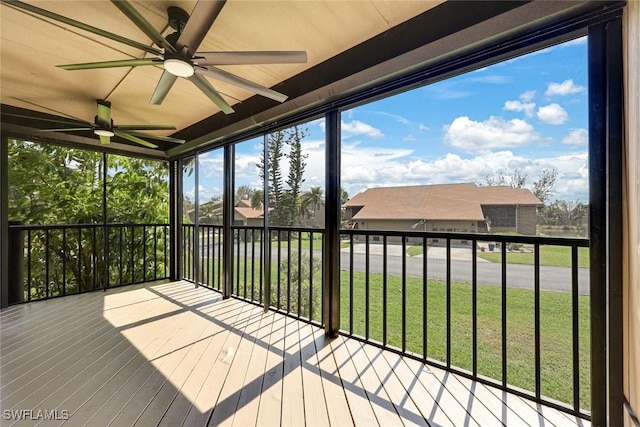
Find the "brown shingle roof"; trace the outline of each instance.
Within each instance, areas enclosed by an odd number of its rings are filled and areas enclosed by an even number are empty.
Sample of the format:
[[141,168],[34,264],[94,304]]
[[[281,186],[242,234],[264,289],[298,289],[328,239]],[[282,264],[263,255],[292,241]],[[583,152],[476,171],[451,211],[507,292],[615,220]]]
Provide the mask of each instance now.
[[234,210],[236,215],[240,215],[246,219],[260,218],[264,216],[264,211],[262,208],[258,209],[252,209],[250,201],[246,200],[241,200],[236,203]]
[[520,189],[503,186],[489,187],[478,187],[472,183],[458,184],[429,185],[413,186],[370,188],[358,194],[344,204],[343,207],[362,207],[352,218],[361,220],[366,219],[459,220],[484,220],[482,205],[541,205],[541,201],[527,189]]

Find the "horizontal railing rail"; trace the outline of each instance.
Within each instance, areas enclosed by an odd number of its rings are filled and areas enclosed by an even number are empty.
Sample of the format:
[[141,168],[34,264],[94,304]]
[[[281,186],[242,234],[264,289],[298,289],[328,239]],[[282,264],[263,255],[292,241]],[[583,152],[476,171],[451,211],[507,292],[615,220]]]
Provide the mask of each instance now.
[[34,225],[10,224],[9,228],[11,245],[14,249],[10,255],[10,303],[21,303],[160,279],[168,278],[170,244],[169,237],[169,225],[160,223],[138,224],[109,223],[105,224],[70,224]]

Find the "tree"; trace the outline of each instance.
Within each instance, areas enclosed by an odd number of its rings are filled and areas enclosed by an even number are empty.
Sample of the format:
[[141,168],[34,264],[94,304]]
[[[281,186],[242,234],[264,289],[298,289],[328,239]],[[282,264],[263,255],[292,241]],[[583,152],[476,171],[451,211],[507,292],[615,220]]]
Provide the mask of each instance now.
[[555,169],[544,169],[541,173],[539,179],[533,183],[532,193],[545,205],[551,195],[555,194],[555,185],[558,174],[558,171]]
[[263,181],[267,180],[268,184],[268,190],[269,204],[273,209],[271,215],[277,224],[281,220],[280,207],[284,190],[283,179],[281,169],[281,160],[284,155],[283,150],[285,143],[285,131],[277,131],[269,134],[268,143],[267,166],[265,172],[265,163],[264,154],[261,154],[259,163],[257,164],[259,176]]
[[[168,222],[168,168],[166,163],[108,154],[107,195],[107,217],[103,218],[103,154],[85,150],[65,148],[51,144],[40,144],[22,140],[9,140],[9,218],[27,224],[89,224],[88,226],[45,231],[33,230],[30,238],[32,264],[30,264],[33,288],[32,298],[38,298],[45,288],[51,288],[51,294],[92,289],[97,279],[106,273],[104,249],[108,243],[110,266],[109,283],[118,283],[114,276],[119,269],[114,264],[124,259],[123,272],[132,282],[144,280],[150,265],[144,265],[142,254],[145,248],[151,253],[158,230],[153,227],[137,227],[112,225],[106,229],[108,241],[104,241],[104,229],[100,225],[106,221],[111,224],[117,223],[136,224]],[[32,261],[45,259],[48,251],[49,282],[46,284],[45,263]],[[110,242],[119,242],[121,238],[128,244],[120,246]],[[164,254],[156,253],[155,259],[164,259]]]
[[522,171],[518,167],[509,174],[505,171],[501,169],[494,171],[493,170],[485,175],[484,180],[480,185],[491,186],[509,186],[513,188],[525,188],[528,177],[527,173]]
[[234,200],[234,204],[241,200],[250,200],[255,190],[250,187],[247,185],[242,185],[236,189],[235,197]]
[[285,202],[281,208],[284,225],[294,226],[299,222],[301,209],[301,202],[300,198],[302,185],[305,181],[304,177],[304,173],[306,166],[306,159],[308,155],[302,153],[301,141],[306,136],[305,132],[295,126],[287,131],[287,143],[289,150],[287,156],[289,160],[289,171],[286,183],[289,188],[286,193]]
[[[295,126],[286,130],[275,131],[269,134],[266,173],[265,168],[264,154],[261,154],[259,163],[257,165],[259,175],[263,181],[267,178],[269,203],[269,215],[272,223],[279,225],[297,225],[299,221],[301,187],[304,182],[304,171],[306,167],[305,159],[309,156],[302,153],[301,143],[306,134],[306,129],[302,130]],[[282,160],[286,156],[289,160],[289,172],[285,183],[283,180],[282,167]],[[286,154],[285,148],[289,148]]]
[[256,210],[258,210],[263,209],[264,197],[264,192],[261,190],[255,190],[252,194],[250,199],[251,203],[251,207]]
[[324,201],[323,192],[322,188],[318,186],[309,188],[311,189],[302,195],[300,215],[302,219],[303,218],[308,217],[312,219],[315,219],[317,211],[322,205]]

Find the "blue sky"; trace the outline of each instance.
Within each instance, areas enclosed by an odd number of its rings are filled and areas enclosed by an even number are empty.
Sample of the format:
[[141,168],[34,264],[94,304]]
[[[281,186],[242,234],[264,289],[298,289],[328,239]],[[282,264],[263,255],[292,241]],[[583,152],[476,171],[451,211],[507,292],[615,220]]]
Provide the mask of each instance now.
[[[351,196],[367,188],[376,186],[479,182],[489,173],[501,170],[509,173],[517,168],[527,173],[529,186],[545,168],[554,168],[559,172],[555,198],[588,201],[587,141],[588,118],[587,101],[587,38],[582,38],[513,59],[346,111],[342,113],[342,185]],[[303,149],[308,155],[304,187],[324,186],[324,120],[317,120],[302,125],[309,132],[303,143]],[[261,150],[261,138],[239,144],[236,148],[236,185],[261,186],[256,166]],[[200,199],[205,200],[222,193],[222,152],[213,152],[201,156]],[[184,183],[186,195],[193,195],[194,186],[192,181]]]

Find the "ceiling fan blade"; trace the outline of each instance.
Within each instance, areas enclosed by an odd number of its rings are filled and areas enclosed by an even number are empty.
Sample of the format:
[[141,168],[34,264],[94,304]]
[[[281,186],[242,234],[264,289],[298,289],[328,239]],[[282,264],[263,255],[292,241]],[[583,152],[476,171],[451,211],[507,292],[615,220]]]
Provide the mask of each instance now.
[[154,58],[143,58],[141,59],[131,59],[125,60],[107,61],[87,63],[57,65],[56,67],[66,70],[77,70],[100,69],[122,67],[132,67],[162,64],[162,60]]
[[163,101],[178,77],[170,73],[165,70],[162,74],[160,79],[152,95],[150,102],[151,105],[160,105]]
[[185,46],[189,56],[193,56],[219,14],[227,0],[217,0],[213,1],[205,0],[199,0],[196,4],[176,44],[177,50],[182,51]]
[[288,97],[288,96],[267,88],[245,79],[214,67],[197,67],[194,72],[206,75],[218,80],[228,83],[254,93],[261,95],[279,102],[284,102]]
[[[4,116],[8,116],[28,119],[38,121],[43,121],[62,124],[68,125],[72,125],[74,123],[70,123],[70,119],[66,119],[62,120],[39,117],[29,116],[30,115],[21,114],[7,113],[3,112],[2,115]],[[88,122],[82,122],[83,124]]]
[[73,128],[60,128],[42,129],[38,129],[38,131],[43,132],[59,132],[78,131],[86,131],[93,130],[93,127],[85,127],[83,128],[77,127]]
[[126,132],[131,135],[137,136],[149,139],[153,139],[168,142],[179,144],[186,142],[184,139],[180,139],[171,137],[164,136],[152,134],[130,130]]
[[188,78],[192,82],[206,95],[226,114],[230,114],[234,112],[233,108],[225,101],[222,97],[205,78],[198,74],[195,74]]
[[112,0],[112,3],[155,43],[169,52],[175,53],[175,48],[166,40],[162,34],[158,31],[126,0]]
[[198,65],[231,65],[254,64],[273,64],[296,63],[307,63],[307,55],[305,51],[243,51],[235,52],[196,52],[194,60]]
[[158,146],[154,144],[137,137],[128,133],[120,132],[116,132],[115,135],[117,136],[128,140],[144,146],[150,148],[158,148]]
[[114,130],[123,131],[127,131],[127,132],[131,131],[146,130],[176,130],[175,126],[171,125],[118,125],[113,127]]
[[92,124],[89,122],[73,116],[41,105],[16,97],[10,97],[17,100],[37,107],[54,113],[58,115],[66,117],[72,119],[81,123],[83,123],[87,124],[91,126]]
[[14,0],[3,0],[3,4],[4,4],[36,14],[92,33],[124,44],[153,54],[160,55],[163,53],[159,50],[148,46],[144,44],[100,29],[72,19],[20,1]]
[[97,122],[103,125],[108,128],[112,127],[111,114],[111,103],[107,101],[101,100],[97,100]]
[[99,138],[100,138],[100,142],[105,145],[110,143],[110,138],[111,137],[107,136],[100,135]]

